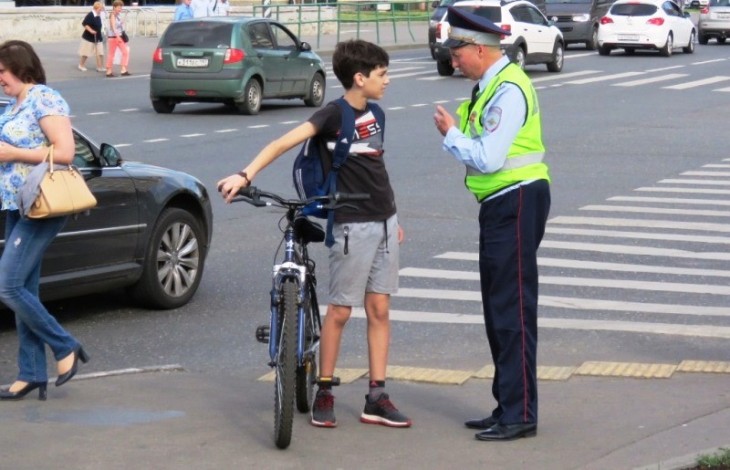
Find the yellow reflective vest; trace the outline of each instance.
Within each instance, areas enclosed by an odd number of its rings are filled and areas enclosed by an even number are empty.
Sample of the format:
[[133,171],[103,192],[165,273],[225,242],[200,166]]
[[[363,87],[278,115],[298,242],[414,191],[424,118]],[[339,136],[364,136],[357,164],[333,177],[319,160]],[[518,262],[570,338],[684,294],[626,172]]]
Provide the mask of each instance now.
[[460,119],[460,130],[468,137],[480,136],[483,132],[482,117],[488,103],[502,83],[513,83],[521,90],[526,103],[526,118],[509,149],[505,163],[498,171],[491,173],[483,173],[476,169],[468,166],[465,181],[467,189],[474,194],[479,202],[494,193],[521,181],[543,179],[550,181],[548,167],[543,161],[545,150],[542,140],[541,122],[536,93],[527,75],[515,63],[510,63],[493,78],[479,96],[469,114],[468,109],[471,101],[462,102],[456,112]]

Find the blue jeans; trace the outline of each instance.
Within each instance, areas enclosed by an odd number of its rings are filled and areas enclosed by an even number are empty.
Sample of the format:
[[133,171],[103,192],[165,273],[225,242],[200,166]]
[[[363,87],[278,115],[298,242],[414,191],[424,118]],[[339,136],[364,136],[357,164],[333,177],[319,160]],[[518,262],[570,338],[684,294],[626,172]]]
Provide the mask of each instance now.
[[5,233],[5,245],[0,261],[0,300],[15,313],[19,343],[18,364],[19,372],[17,380],[28,382],[47,382],[47,370],[45,344],[49,346],[56,360],[64,358],[78,346],[78,341],[67,332],[62,327],[40,302],[39,295],[39,285],[42,259],[45,251],[66,222],[67,217],[60,217],[45,219],[32,219],[22,218],[17,210],[7,211]]

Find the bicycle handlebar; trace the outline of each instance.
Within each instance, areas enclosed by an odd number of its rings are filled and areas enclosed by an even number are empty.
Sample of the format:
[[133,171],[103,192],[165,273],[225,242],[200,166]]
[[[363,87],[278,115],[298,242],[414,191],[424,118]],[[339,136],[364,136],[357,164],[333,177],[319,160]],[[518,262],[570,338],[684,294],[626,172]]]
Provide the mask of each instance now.
[[316,202],[323,203],[322,209],[335,209],[342,206],[349,201],[362,201],[370,199],[370,195],[366,193],[349,193],[337,192],[332,195],[315,196],[305,200],[297,199],[287,199],[277,194],[261,190],[253,185],[242,189],[238,193],[239,197],[233,198],[231,202],[246,202],[256,207],[262,207],[271,206],[273,203],[262,200],[262,198],[273,200],[281,206],[291,209],[300,209],[312,203]]

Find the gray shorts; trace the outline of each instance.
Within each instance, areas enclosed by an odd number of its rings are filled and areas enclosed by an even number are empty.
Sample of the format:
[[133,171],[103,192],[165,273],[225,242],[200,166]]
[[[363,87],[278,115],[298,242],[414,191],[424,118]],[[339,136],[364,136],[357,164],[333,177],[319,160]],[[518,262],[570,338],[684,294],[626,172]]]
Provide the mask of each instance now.
[[[333,227],[335,242],[329,251],[330,282],[329,287],[329,303],[335,305],[358,307],[363,306],[365,293],[395,294],[398,288],[399,258],[398,229],[397,215],[393,215],[386,221],[357,223],[335,223]],[[348,234],[347,246],[349,252],[345,254],[345,229]]]

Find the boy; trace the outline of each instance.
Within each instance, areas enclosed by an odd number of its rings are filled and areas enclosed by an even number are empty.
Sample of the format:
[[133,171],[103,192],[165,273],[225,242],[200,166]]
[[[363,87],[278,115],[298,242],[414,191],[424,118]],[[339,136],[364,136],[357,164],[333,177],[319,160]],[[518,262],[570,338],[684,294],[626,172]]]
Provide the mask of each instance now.
[[[311,424],[320,427],[335,427],[334,398],[332,394],[333,376],[343,331],[354,306],[364,305],[367,318],[367,337],[369,353],[369,389],[364,410],[360,418],[361,422],[396,427],[409,427],[412,421],[397,410],[384,391],[390,334],[389,312],[390,294],[397,292],[399,244],[404,235],[398,224],[394,196],[383,159],[383,140],[384,122],[378,122],[367,106],[369,100],[381,99],[389,80],[387,75],[388,53],[377,45],[361,40],[351,40],[337,44],[333,57],[333,70],[345,90],[344,98],[355,111],[356,134],[347,159],[338,174],[337,187],[339,191],[349,193],[370,193],[370,200],[356,203],[357,209],[343,207],[336,210],[333,231],[335,242],[329,251],[330,286],[327,312],[321,332],[319,388],[312,407]],[[309,120],[267,145],[244,170],[219,181],[217,188],[228,203],[241,188],[250,185],[256,174],[285,152],[315,136],[328,144],[329,160],[341,126],[341,109],[336,103],[330,103],[310,116]]]

